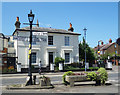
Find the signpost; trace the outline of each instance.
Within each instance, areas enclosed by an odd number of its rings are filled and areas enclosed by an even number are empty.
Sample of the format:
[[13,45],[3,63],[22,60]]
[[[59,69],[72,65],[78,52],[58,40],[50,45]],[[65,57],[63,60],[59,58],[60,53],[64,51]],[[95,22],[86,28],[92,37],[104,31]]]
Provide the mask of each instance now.
[[[47,32],[33,32],[32,42],[47,42]],[[29,43],[29,36],[13,36],[13,40],[24,41],[28,41]]]

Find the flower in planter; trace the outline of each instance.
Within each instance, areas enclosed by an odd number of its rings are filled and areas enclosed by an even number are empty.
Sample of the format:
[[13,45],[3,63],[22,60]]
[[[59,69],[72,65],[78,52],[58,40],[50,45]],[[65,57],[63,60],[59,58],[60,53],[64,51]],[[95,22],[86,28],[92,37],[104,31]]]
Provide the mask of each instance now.
[[13,72],[14,70],[14,66],[9,66],[8,68],[8,72]]

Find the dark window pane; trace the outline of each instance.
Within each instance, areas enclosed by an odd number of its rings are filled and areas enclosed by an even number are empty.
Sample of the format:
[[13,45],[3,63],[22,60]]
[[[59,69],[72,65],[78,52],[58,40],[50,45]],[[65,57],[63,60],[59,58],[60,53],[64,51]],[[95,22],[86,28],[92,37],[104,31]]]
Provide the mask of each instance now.
[[48,45],[53,45],[53,36],[48,36]]
[[69,37],[67,36],[65,36],[65,46],[69,46]]
[[31,53],[32,63],[36,63],[36,53]]
[[69,53],[65,53],[65,63],[71,62],[70,61],[70,54]]

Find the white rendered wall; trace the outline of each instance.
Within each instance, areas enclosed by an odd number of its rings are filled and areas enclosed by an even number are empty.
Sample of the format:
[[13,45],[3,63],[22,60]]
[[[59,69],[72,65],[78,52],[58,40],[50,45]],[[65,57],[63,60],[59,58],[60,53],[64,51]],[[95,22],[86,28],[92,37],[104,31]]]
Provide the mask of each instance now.
[[[60,57],[65,58],[64,54],[65,52],[69,52],[70,54],[70,63],[77,62],[79,61],[78,55],[79,57],[78,44],[79,44],[78,40],[78,36],[77,35],[73,35],[55,34],[49,33],[47,34],[53,36],[53,45],[51,46],[48,45],[48,42],[36,42],[36,45],[32,45],[32,52],[36,52],[37,56],[36,54],[37,58],[36,59],[36,64],[32,64],[37,66],[38,66],[38,65],[41,59],[42,66],[45,67],[49,64],[48,59],[48,54],[49,52],[53,52],[53,56],[55,60],[55,57]],[[29,61],[28,58],[28,54],[29,42],[20,41],[14,40],[15,45],[16,55],[18,55],[18,63],[21,63],[22,64],[22,68],[28,68]],[[65,46],[65,36],[69,36],[70,38],[70,46]],[[19,32],[19,36],[28,36],[29,38],[29,32]]]

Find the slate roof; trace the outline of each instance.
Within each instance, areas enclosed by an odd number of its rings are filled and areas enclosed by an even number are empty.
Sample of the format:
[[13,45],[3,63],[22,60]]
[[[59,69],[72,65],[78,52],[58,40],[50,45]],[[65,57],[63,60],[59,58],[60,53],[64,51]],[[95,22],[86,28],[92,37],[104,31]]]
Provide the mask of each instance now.
[[[99,45],[99,49],[100,49],[104,46],[106,45],[104,43],[103,45]],[[97,45],[94,49],[96,52],[98,50],[98,46]]]
[[109,43],[107,44],[103,47],[99,50],[105,50],[110,47],[110,46],[114,44],[115,43]]
[[[51,28],[39,27],[35,26],[37,27],[32,27],[32,31],[41,32],[55,33],[62,34],[66,34],[77,35],[81,35],[81,34],[69,31],[62,29],[57,29]],[[30,31],[30,27],[23,27],[25,28],[16,29],[13,34],[14,36],[14,34],[17,30],[20,31]]]
[[[102,50],[100,51],[108,49],[110,46],[114,44],[115,43],[107,43],[109,44],[99,45],[99,49]],[[98,50],[98,46],[97,45],[94,49],[95,51]]]

